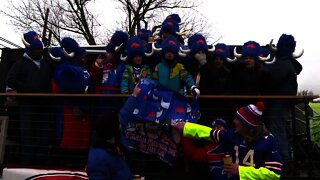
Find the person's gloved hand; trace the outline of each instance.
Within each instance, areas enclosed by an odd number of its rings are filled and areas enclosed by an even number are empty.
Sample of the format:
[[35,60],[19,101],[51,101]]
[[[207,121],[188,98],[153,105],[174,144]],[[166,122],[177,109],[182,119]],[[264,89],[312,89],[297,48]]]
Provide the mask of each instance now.
[[191,94],[197,99],[198,98],[200,94],[200,91],[194,84],[190,89]]
[[194,57],[198,62],[200,66],[201,66],[207,63],[206,57],[206,53],[202,51],[197,52],[194,56]]

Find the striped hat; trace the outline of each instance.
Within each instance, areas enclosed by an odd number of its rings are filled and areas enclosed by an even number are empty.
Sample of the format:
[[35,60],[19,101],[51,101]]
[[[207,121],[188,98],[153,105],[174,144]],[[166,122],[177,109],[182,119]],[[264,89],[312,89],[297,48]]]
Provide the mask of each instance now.
[[236,111],[236,118],[246,125],[247,127],[252,128],[258,127],[260,124],[260,119],[262,115],[264,110],[265,110],[265,106],[263,102],[257,102],[255,105],[251,104],[247,105],[249,106],[242,107]]

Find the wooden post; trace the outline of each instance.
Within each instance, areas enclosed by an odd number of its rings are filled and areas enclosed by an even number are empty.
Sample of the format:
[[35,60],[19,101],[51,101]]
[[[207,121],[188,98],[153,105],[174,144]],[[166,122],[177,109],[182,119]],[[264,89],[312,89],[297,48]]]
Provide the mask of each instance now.
[[3,160],[5,151],[6,139],[7,134],[8,120],[9,120],[8,116],[0,116],[0,164],[3,164]]

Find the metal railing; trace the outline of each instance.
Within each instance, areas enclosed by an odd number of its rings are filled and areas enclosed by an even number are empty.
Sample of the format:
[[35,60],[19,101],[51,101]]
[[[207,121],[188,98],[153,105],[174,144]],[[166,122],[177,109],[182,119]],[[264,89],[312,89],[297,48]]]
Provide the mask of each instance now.
[[[314,171],[316,168],[313,162],[313,158],[310,151],[311,151],[310,147],[312,143],[311,141],[310,128],[310,115],[308,110],[308,103],[314,99],[319,98],[319,96],[250,96],[244,95],[246,96],[232,95],[202,95],[198,98],[202,99],[206,99],[214,101],[214,100],[218,99],[239,101],[247,99],[262,100],[286,100],[292,102],[293,107],[299,103],[303,103],[304,107],[304,111],[303,113],[305,121],[304,127],[306,131],[302,136],[304,136],[305,142],[307,147],[304,147],[306,159],[309,167],[307,171],[308,171],[308,177],[314,177]],[[121,99],[129,97],[131,95],[117,94],[54,94],[48,93],[50,94],[44,93],[0,93],[0,102],[4,103],[5,99],[9,97],[14,97],[18,98],[22,97],[27,98],[37,98],[48,97],[55,98],[59,97],[64,98],[70,97],[77,98],[90,98],[94,99],[101,98],[117,98]],[[297,151],[300,142],[298,139],[302,135],[297,136],[296,131],[297,133],[297,123],[296,114],[294,109],[292,109],[291,119],[292,141],[292,145],[294,156],[292,157],[296,157],[295,154]],[[294,165],[294,174],[297,175],[299,165],[296,159],[293,159]],[[190,98],[193,96],[188,96],[186,97]],[[30,101],[30,105],[32,105],[32,101]],[[1,106],[5,106],[2,103]]]

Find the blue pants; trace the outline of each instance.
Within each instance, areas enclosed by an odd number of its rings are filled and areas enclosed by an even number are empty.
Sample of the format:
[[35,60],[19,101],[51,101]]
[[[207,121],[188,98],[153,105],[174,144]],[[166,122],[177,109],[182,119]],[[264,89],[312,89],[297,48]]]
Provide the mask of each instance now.
[[90,180],[130,180],[132,179],[132,175],[129,168],[126,163],[123,157],[124,156],[119,156],[112,154],[106,150],[104,149],[90,147],[87,168],[87,173]]

